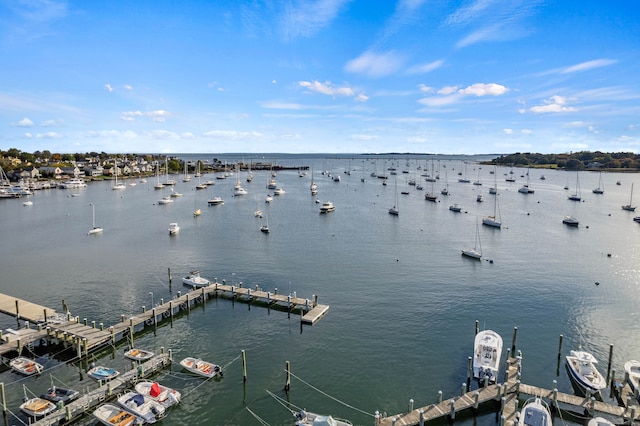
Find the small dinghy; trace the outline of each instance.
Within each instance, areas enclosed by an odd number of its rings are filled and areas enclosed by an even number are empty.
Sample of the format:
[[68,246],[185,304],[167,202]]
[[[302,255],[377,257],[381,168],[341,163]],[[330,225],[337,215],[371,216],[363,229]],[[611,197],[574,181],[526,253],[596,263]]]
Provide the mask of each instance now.
[[136,361],[145,361],[153,357],[154,353],[150,351],[145,350],[136,348],[132,348],[124,352],[124,356],[129,359]]
[[28,376],[41,373],[43,369],[43,366],[30,358],[20,356],[15,358],[10,361],[10,366],[12,370],[18,373]]
[[127,426],[140,425],[144,424],[144,419],[120,407],[108,403],[100,406],[93,412],[93,416],[99,420],[103,424],[109,426]]
[[212,363],[191,357],[187,357],[180,361],[180,365],[187,370],[195,374],[210,378],[217,376],[223,377],[222,370],[220,366]]
[[37,397],[29,399],[20,405],[20,410],[29,416],[34,417],[41,417],[46,415],[56,410],[56,405],[50,401]]
[[119,372],[112,368],[108,368],[103,366],[96,366],[87,371],[87,375],[97,380],[106,381],[110,380],[114,378],[119,375]]
[[40,397],[56,404],[59,402],[66,404],[78,398],[80,394],[76,390],[57,387],[52,385],[46,392],[41,394]]
[[139,382],[135,385],[135,391],[162,404],[166,408],[179,403],[181,396],[180,392],[166,386],[161,385],[157,382],[148,381],[144,380]]

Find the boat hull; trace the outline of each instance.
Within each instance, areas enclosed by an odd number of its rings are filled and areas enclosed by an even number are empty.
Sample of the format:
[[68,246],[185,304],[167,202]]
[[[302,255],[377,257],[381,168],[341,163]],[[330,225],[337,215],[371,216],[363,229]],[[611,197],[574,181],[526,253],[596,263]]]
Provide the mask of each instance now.
[[503,343],[501,336],[493,330],[483,330],[477,334],[474,341],[473,374],[476,379],[483,381],[495,382],[498,376]]
[[596,369],[595,365],[596,361],[591,354],[581,351],[571,351],[570,355],[566,356],[566,366],[574,388],[579,394],[584,395],[588,393],[601,398],[600,391],[606,387],[606,381],[600,372]]

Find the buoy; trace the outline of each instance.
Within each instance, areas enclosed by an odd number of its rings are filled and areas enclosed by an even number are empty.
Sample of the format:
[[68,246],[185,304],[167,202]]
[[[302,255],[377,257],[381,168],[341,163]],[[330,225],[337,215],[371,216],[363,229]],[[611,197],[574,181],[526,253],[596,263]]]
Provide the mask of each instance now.
[[599,282],[595,282],[595,284],[597,287],[600,283]]
[[611,253],[607,253],[607,257],[611,257],[612,256]]

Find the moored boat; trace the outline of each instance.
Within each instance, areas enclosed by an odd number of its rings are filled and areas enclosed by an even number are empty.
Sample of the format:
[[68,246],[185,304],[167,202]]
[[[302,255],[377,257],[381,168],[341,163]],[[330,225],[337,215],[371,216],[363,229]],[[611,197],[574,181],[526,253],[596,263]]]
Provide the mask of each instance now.
[[224,204],[224,200],[221,197],[217,196],[208,200],[208,205],[220,205]]
[[169,234],[172,235],[178,234],[178,233],[180,229],[178,223],[172,222],[174,223],[170,223],[168,229]]
[[71,401],[77,399],[80,395],[78,391],[71,389],[58,387],[52,385],[46,392],[41,394],[39,398],[45,399],[54,403],[62,402],[66,404]]
[[43,366],[30,358],[19,356],[11,360],[9,364],[13,371],[28,376],[36,374],[40,374],[43,370]]
[[211,281],[207,279],[200,276],[200,272],[196,270],[190,272],[187,276],[182,278],[183,284],[196,288],[209,286],[211,283]]
[[203,360],[198,358],[187,357],[180,361],[180,365],[187,370],[195,374],[210,378],[217,376],[223,377],[222,370],[220,366]]
[[320,208],[320,213],[327,213],[332,212],[335,210],[335,206],[334,205],[331,201],[326,201],[328,202],[324,202]]
[[97,380],[101,380],[103,381],[112,379],[121,374],[115,369],[102,366],[96,366],[87,371],[87,375]]
[[562,222],[567,225],[570,226],[576,227],[579,225],[579,221],[574,217],[570,216],[565,216]]
[[122,408],[112,404],[107,403],[99,406],[97,409],[93,411],[93,416],[103,424],[109,426],[127,426],[140,425],[144,424],[144,419]]
[[135,384],[135,391],[162,404],[166,408],[179,403],[181,396],[180,392],[176,390],[152,381],[143,380]]
[[517,422],[517,426],[551,426],[553,425],[551,413],[547,404],[539,397],[535,397],[525,402],[525,403],[519,414]]
[[614,426],[614,423],[609,420],[602,417],[594,417],[588,421],[587,426]]
[[136,361],[144,361],[149,359],[154,356],[154,352],[149,351],[137,348],[130,348],[124,352],[124,356],[129,359]]
[[41,417],[46,415],[56,410],[56,405],[52,402],[42,398],[36,397],[27,400],[20,405],[20,410],[31,417]]
[[473,373],[475,378],[481,381],[488,380],[490,382],[495,382],[498,376],[503,343],[501,336],[496,332],[492,330],[484,330],[477,333],[474,339]]
[[630,360],[624,363],[625,377],[626,381],[628,382],[631,388],[635,393],[636,390],[640,391],[640,361],[634,360]]
[[585,395],[587,391],[595,396],[599,395],[600,391],[606,387],[606,381],[602,374],[596,368],[597,361],[591,353],[584,351],[579,351],[571,350],[569,355],[566,356],[566,363],[570,376],[580,392]]
[[330,415],[322,415],[311,412],[307,412],[306,410],[301,410],[293,414],[296,418],[295,426],[352,426],[352,423],[348,420],[335,418]]
[[139,393],[130,391],[125,393],[117,399],[118,404],[120,405],[128,411],[141,418],[147,423],[153,423],[165,416],[165,407],[160,403]]

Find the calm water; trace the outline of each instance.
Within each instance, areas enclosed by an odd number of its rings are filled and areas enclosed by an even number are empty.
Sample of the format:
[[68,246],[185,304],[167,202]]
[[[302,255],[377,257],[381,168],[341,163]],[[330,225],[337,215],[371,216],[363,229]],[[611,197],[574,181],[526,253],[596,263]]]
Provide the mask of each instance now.
[[[620,372],[626,360],[639,358],[638,283],[640,227],[620,205],[627,204],[636,174],[603,174],[605,194],[592,194],[600,175],[584,172],[578,175],[583,202],[568,201],[567,195],[576,191],[576,172],[531,170],[529,178],[535,193],[526,195],[516,192],[526,181],[526,169],[514,169],[516,183],[504,182],[509,169],[468,164],[466,170],[460,158],[435,157],[433,167],[441,173],[433,188],[438,192],[448,183],[450,195],[428,203],[423,196],[432,186],[419,175],[432,167],[431,157],[291,156],[256,158],[229,155],[216,157],[229,160],[274,160],[284,165],[313,167],[319,202],[331,200],[337,211],[323,216],[309,190],[311,172],[300,178],[296,170],[278,172],[276,181],[287,192],[265,205],[267,171],[254,171],[254,182],[246,183],[246,172],[239,175],[249,195],[233,198],[234,176],[222,181],[203,174],[216,182],[205,191],[195,191],[196,178],[186,184],[178,174],[175,190],[184,194],[169,206],[156,203],[171,190],[154,191],[155,177],[121,191],[112,191],[110,182],[93,182],[84,190],[51,190],[35,193],[32,207],[22,206],[22,200],[0,200],[0,217],[3,223],[0,291],[60,310],[63,298],[74,315],[108,325],[163,299],[167,300],[183,289],[179,278],[196,268],[206,277],[307,297],[314,295],[332,308],[318,324],[301,329],[298,316],[218,299],[171,323],[136,338],[136,345],[150,349],[172,348],[176,360],[192,355],[227,366],[223,380],[207,382],[185,375],[177,365],[159,377],[161,382],[183,391],[183,401],[161,424],[260,424],[244,407],[248,407],[270,425],[293,424],[293,417],[265,391],[283,395],[285,361],[290,360],[295,376],[288,399],[297,406],[351,420],[355,424],[373,424],[373,417],[340,404],[313,387],[368,413],[405,411],[411,397],[417,407],[434,402],[440,389],[445,397],[457,395],[466,377],[466,361],[471,352],[475,324],[498,331],[509,348],[514,327],[518,327],[517,347],[524,353],[523,381],[548,388],[556,378],[560,391],[572,392],[564,366],[556,376],[558,337],[564,335],[563,355],[580,344],[599,359],[605,371],[610,344],[614,345],[614,367]],[[36,380],[20,381],[9,371],[0,374],[10,400],[9,408],[17,414],[24,383],[32,393],[41,393],[50,383],[49,376],[82,390],[96,385],[79,372],[82,366],[58,364],[54,359],[42,358],[48,371]],[[487,192],[496,179],[503,229],[479,228],[484,261],[464,259],[459,250],[474,245],[477,221],[494,211],[494,196]],[[100,353],[97,362],[123,370],[129,367],[120,347]],[[396,164],[398,176],[389,176],[388,185],[368,175]],[[96,223],[104,228],[104,235],[86,236],[91,226],[91,202],[96,205]],[[398,191],[408,190],[410,195],[399,195],[400,216],[394,217],[386,211],[395,203],[396,178]],[[493,425],[497,419],[491,414],[458,422]],[[248,382],[243,385],[240,350],[247,352]],[[578,229],[562,225],[565,214],[581,220]],[[171,238],[166,230],[170,222],[180,223],[180,234]],[[459,172],[484,185],[458,183]],[[226,199],[223,206],[206,206],[214,195]],[[0,318],[1,327],[16,327],[14,318]],[[414,176],[424,187],[424,192],[406,184]],[[272,233],[265,235],[258,230],[266,218]],[[325,170],[342,178],[339,183],[320,173]],[[457,202],[464,212],[456,214],[447,208]],[[173,287],[169,287],[167,268],[173,272]],[[262,220],[253,215],[258,208],[266,213]],[[191,216],[197,206],[203,210],[202,217]],[[484,203],[475,202],[477,193],[484,194]],[[210,157],[189,155],[188,159]]]

